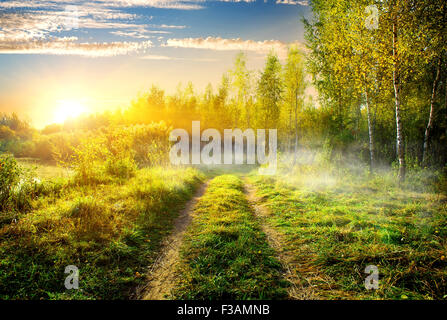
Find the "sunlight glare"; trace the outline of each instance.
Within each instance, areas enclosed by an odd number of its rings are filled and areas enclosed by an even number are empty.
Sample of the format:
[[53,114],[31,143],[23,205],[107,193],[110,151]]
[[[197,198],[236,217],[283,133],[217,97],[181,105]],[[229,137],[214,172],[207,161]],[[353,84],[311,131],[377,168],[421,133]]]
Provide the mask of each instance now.
[[71,118],[75,118],[82,114],[82,113],[86,112],[86,109],[83,103],[79,101],[71,100],[61,100],[59,101],[58,102],[58,106],[56,110],[55,109],[54,121],[57,123],[62,123],[66,121],[67,119]]

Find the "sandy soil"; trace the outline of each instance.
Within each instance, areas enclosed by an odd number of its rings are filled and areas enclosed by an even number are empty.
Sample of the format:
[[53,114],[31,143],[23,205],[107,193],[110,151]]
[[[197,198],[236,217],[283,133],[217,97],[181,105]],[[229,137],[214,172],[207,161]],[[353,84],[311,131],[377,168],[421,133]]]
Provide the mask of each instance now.
[[160,254],[154,263],[149,267],[148,274],[149,274],[146,285],[138,289],[136,295],[138,298],[146,300],[165,300],[170,293],[174,286],[178,276],[176,272],[180,258],[178,257],[184,234],[192,219],[191,214],[198,200],[205,192],[207,184],[205,183],[197,190],[193,198],[187,203],[185,207],[180,213],[174,225],[173,231],[167,239],[163,242]]

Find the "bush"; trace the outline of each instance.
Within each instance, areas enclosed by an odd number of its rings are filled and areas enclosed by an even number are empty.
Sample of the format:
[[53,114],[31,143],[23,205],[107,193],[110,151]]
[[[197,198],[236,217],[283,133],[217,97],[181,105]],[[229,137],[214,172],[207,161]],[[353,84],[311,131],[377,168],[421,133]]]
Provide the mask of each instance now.
[[132,149],[132,133],[125,128],[119,127],[109,128],[94,133],[81,141],[78,147],[74,148],[74,160],[72,164],[75,170],[75,180],[80,183],[85,184],[91,184],[107,182],[112,178],[127,179],[135,175],[137,167],[134,158],[134,152]]
[[147,125],[137,125],[133,126],[132,134],[133,138],[132,148],[135,153],[135,160],[142,166],[149,165],[147,166],[162,165],[169,163],[169,151],[170,149],[169,134],[172,129],[163,122],[155,123]]
[[79,140],[83,133],[82,132],[70,133],[61,132],[50,135],[51,150],[53,159],[57,161],[59,164],[66,165],[72,158],[74,154],[74,148],[79,145]]
[[78,147],[74,148],[74,153],[72,165],[73,165],[75,172],[74,180],[82,184],[93,184],[101,182],[105,180],[103,173],[104,169],[104,162],[108,157],[108,152],[104,145],[105,143],[103,136],[94,136],[92,137],[83,139]]
[[13,139],[15,136],[15,132],[8,127],[4,125],[0,125],[0,139],[2,140],[6,140]]
[[111,158],[107,159],[105,168],[106,168],[107,175],[108,174],[115,177],[122,178],[127,178],[127,179],[135,175],[137,168],[135,163],[131,157],[127,157],[123,159],[115,159]]
[[10,210],[13,202],[14,189],[18,186],[22,172],[22,170],[18,164],[13,156],[9,155],[1,155],[0,158],[0,211]]
[[34,148],[33,153],[29,156],[36,158],[46,161],[50,161],[53,160],[52,151],[52,145],[50,139],[46,136],[37,136],[34,140]]
[[31,201],[37,197],[42,189],[41,182],[33,176],[32,172],[24,169],[20,166],[12,155],[0,155],[0,211],[1,215],[0,220],[0,224],[7,223],[17,217],[17,213],[27,211],[31,209]]
[[134,158],[134,152],[132,149],[133,134],[128,128],[122,127],[108,129],[104,134],[106,143],[105,146],[107,149],[107,158],[105,162],[105,172],[113,177],[122,178],[128,178],[134,176],[137,168]]

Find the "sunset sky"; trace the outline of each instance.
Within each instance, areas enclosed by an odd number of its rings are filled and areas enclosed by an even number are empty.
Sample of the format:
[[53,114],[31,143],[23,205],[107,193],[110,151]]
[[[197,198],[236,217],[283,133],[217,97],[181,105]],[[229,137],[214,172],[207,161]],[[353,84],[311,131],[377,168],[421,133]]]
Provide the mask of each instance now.
[[58,120],[57,112],[61,105],[77,105],[85,111],[94,112],[126,106],[138,93],[146,90],[154,83],[170,92],[174,91],[180,81],[184,84],[191,80],[200,92],[210,82],[216,86],[224,72],[231,68],[235,54],[241,50],[247,52],[250,69],[261,69],[266,55],[273,47],[280,57],[284,58],[289,42],[303,42],[303,28],[300,18],[309,15],[310,10],[306,1],[286,0],[224,1],[130,0],[66,1],[60,0],[0,0],[0,112],[15,112],[26,117],[38,128]]

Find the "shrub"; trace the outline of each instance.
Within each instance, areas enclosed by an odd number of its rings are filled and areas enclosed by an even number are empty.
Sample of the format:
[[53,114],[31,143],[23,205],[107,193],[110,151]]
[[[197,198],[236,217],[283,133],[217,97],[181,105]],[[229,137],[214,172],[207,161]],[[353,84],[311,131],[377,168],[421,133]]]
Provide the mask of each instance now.
[[122,178],[129,178],[135,175],[136,169],[136,165],[132,158],[131,157],[127,157],[123,159],[118,159],[108,158],[105,166],[107,174],[108,174],[115,177]]
[[106,182],[113,178],[126,179],[134,176],[137,169],[132,148],[132,133],[125,128],[118,127],[98,131],[83,139],[78,146],[74,148],[74,154],[72,164],[75,170],[75,180],[80,183],[85,184],[92,184]]
[[75,175],[74,177],[76,181],[82,184],[93,184],[106,180],[102,173],[103,173],[104,161],[108,156],[107,150],[104,146],[105,141],[103,136],[99,135],[83,139],[78,147],[74,148],[74,153],[72,165],[73,165],[75,171]]
[[49,161],[53,160],[52,151],[52,145],[50,139],[46,136],[37,136],[34,141],[34,148],[33,153],[31,156],[45,161]]
[[19,183],[22,170],[18,164],[13,156],[9,155],[1,155],[0,158],[0,211],[10,210],[13,202],[12,199],[14,193],[14,189]]
[[131,132],[126,128],[120,127],[108,129],[104,134],[105,142],[105,147],[107,150],[107,158],[105,162],[105,167],[106,173],[114,177],[121,178],[128,178],[134,175],[137,168],[134,158],[134,152],[132,149],[132,141],[133,137]]
[[0,155],[0,225],[4,223],[9,223],[12,219],[17,218],[19,212],[25,212],[31,209],[31,201],[39,195],[42,188],[40,180],[36,179],[30,170],[25,170],[20,166],[12,155]]
[[7,140],[11,139],[15,137],[15,132],[8,127],[4,125],[0,125],[0,139],[3,140]]
[[82,137],[82,132],[71,133],[61,132],[50,135],[51,150],[53,159],[59,163],[65,166],[72,158],[74,154],[74,148],[79,145],[79,137]]
[[141,165],[147,165],[151,166],[158,165],[162,165],[168,163],[169,159],[169,152],[170,146],[169,139],[169,133],[172,128],[168,126],[163,122],[154,123],[147,125],[134,125],[132,134],[133,136],[132,148],[135,152],[135,160]]

